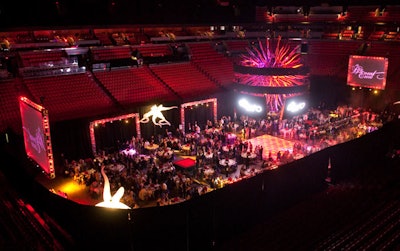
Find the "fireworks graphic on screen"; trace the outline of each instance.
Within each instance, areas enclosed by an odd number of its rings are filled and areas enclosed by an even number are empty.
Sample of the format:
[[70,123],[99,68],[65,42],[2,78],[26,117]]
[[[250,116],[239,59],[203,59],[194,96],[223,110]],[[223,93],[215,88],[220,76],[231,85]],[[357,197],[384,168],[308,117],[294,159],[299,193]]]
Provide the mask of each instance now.
[[[242,54],[240,64],[247,67],[276,69],[277,72],[280,69],[294,69],[302,67],[299,50],[301,45],[300,44],[292,48],[290,44],[281,42],[281,37],[278,37],[275,48],[272,48],[270,39],[266,39],[265,44],[260,40],[250,48],[247,48],[247,54]],[[289,87],[299,85],[303,85],[307,77],[303,75],[274,75],[272,70],[270,75],[257,75],[251,74],[235,73],[236,81],[244,85],[250,86],[273,87]],[[265,96],[267,107],[272,111],[278,112],[283,105],[285,97],[296,94],[278,94],[256,93],[251,93],[252,95],[259,96]]]

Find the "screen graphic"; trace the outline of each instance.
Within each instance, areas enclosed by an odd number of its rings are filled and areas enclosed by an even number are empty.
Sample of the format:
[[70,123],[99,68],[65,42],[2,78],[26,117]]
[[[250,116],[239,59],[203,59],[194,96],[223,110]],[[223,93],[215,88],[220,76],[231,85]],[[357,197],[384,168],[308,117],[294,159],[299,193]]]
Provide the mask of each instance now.
[[48,122],[44,115],[45,109],[41,106],[34,103],[25,97],[20,97],[20,110],[22,122],[22,126],[24,139],[24,143],[27,156],[36,162],[43,170],[43,171],[52,176],[54,172],[52,156],[51,145],[49,142],[49,128],[46,129],[45,126]]
[[351,55],[349,58],[348,72],[347,79],[347,85],[351,86],[384,90],[386,85],[387,70],[388,64],[388,59],[384,57],[359,56],[355,55]]

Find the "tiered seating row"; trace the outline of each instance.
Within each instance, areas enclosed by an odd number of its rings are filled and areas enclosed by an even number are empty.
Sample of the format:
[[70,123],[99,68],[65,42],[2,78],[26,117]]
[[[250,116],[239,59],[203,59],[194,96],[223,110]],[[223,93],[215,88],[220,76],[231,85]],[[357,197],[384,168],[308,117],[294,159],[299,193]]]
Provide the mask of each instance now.
[[63,60],[66,56],[62,50],[43,50],[41,51],[31,51],[19,52],[19,54],[21,61],[22,67],[37,66],[44,63],[49,62],[59,62]]
[[96,36],[99,41],[100,41],[101,45],[105,46],[109,46],[113,45],[113,44],[110,38],[108,33],[100,32],[95,34],[97,35]]
[[382,40],[384,39],[385,31],[376,31],[372,32],[368,37],[368,40]]
[[308,53],[311,54],[317,54],[328,55],[335,54],[346,55],[353,54],[357,53],[357,51],[363,43],[364,42],[356,40],[344,41],[323,41],[309,40],[308,43]]
[[178,64],[154,65],[150,66],[150,69],[158,76],[172,89],[181,97],[190,98],[197,97],[202,94],[208,94],[218,90],[218,86],[199,71],[192,64],[188,63],[182,63]]
[[329,55],[329,59],[322,54],[309,54],[303,56],[305,64],[309,67],[311,75],[322,76],[331,76],[340,78],[345,79],[347,75],[348,55],[337,55],[333,54]]
[[104,61],[118,59],[126,59],[131,57],[131,53],[132,51],[130,46],[111,46],[109,47],[91,47],[90,50],[92,54],[92,59],[95,61]]
[[136,46],[132,47],[132,50],[138,49],[138,50],[142,55],[144,57],[151,57],[172,55],[173,53],[171,49],[168,44],[163,44],[155,45],[157,44],[151,45],[147,45],[143,44],[145,45]]
[[246,52],[246,48],[250,47],[249,46],[249,41],[247,40],[226,40],[225,43],[228,51],[233,52]]
[[2,81],[0,84],[0,104],[1,108],[0,113],[0,131],[5,131],[9,125],[14,132],[22,132],[21,123],[21,119],[20,115],[19,106],[18,96],[19,94],[16,88],[16,83],[13,79],[9,81]]
[[233,62],[223,55],[214,50],[214,49],[210,43],[188,43],[191,53],[191,57],[193,64],[197,65],[201,70],[207,74],[219,84],[223,86],[227,85],[232,83],[234,74],[233,69]]
[[399,45],[395,43],[389,43],[378,41],[373,41],[370,43],[370,47],[367,52],[367,55],[377,56],[381,56],[386,57],[390,55],[391,56],[400,56],[400,54]]
[[36,100],[44,99],[44,105],[49,111],[50,118],[53,120],[65,120],[89,116],[89,114],[94,116],[108,112],[115,112],[116,110],[115,106],[110,98],[99,88],[94,80],[90,78],[90,75],[83,73],[84,74],[67,75],[52,77],[47,77],[24,79],[23,81]]
[[130,105],[150,102],[156,100],[170,100],[175,98],[157,78],[149,73],[147,67],[140,67],[142,68],[120,69],[103,72],[95,72],[94,74],[118,101],[122,105]]

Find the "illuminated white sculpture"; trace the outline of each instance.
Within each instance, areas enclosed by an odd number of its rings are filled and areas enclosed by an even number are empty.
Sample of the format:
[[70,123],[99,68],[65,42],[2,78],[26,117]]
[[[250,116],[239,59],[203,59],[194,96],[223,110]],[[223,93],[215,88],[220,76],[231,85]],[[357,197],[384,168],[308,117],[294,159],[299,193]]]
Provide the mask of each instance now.
[[167,107],[163,107],[163,105],[153,105],[150,110],[150,111],[144,114],[142,119],[139,121],[142,123],[148,123],[150,119],[148,118],[152,116],[152,120],[153,124],[161,127],[164,125],[171,125],[169,121],[168,122],[162,113],[162,111],[170,110],[176,108],[177,108],[177,106]]
[[111,196],[111,192],[110,185],[108,178],[104,171],[105,166],[104,165],[101,169],[101,173],[103,177],[104,181],[103,202],[96,204],[96,206],[101,207],[113,208],[124,209],[130,209],[130,207],[121,202],[120,203],[120,199],[123,197],[124,191],[124,187],[120,187],[114,195],[115,196]]

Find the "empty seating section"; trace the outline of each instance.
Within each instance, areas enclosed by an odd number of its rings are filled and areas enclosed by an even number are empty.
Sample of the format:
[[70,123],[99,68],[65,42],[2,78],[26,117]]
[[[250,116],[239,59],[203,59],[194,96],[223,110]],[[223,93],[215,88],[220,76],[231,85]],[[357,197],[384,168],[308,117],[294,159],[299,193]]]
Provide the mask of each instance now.
[[351,54],[355,54],[359,48],[363,43],[363,41],[354,40],[346,41],[325,41],[309,40],[308,43],[308,53],[311,54],[329,55],[334,54],[347,55]]
[[384,39],[385,31],[376,31],[372,32],[368,37],[368,40],[374,40],[372,41],[376,40],[374,41],[378,40],[382,40]]
[[138,49],[138,50],[142,55],[144,57],[149,57],[168,56],[173,54],[173,53],[169,45],[167,44],[154,45],[156,44],[152,45],[144,45],[136,46],[132,47],[132,50]]
[[113,44],[108,33],[100,32],[98,33],[95,34],[95,35],[100,42],[102,44],[100,45],[107,46],[113,45]]
[[309,67],[311,75],[322,76],[331,76],[341,78],[346,78],[347,74],[348,56],[342,55],[329,55],[329,61],[322,53],[321,55],[315,54],[304,55],[305,66],[306,65]]
[[323,32],[322,39],[338,39],[339,37],[339,32],[325,32],[324,34]]
[[66,56],[63,50],[43,50],[41,51],[29,51],[19,52],[20,61],[22,67],[26,67],[39,66],[44,63],[49,62],[57,63],[62,61]]
[[349,39],[353,39],[355,32],[354,34],[354,30],[347,30],[347,29],[341,32],[341,39],[347,40]]
[[211,44],[207,42],[206,43],[192,43],[188,44],[191,52],[191,59],[194,64],[206,74],[208,75],[219,84],[223,86],[227,85],[232,83],[234,74],[233,69],[233,63],[230,59],[214,50]]
[[202,94],[208,94],[218,90],[218,86],[213,82],[207,78],[204,74],[199,71],[190,63],[180,63],[178,64],[152,65],[150,69],[158,76],[173,90],[181,97],[192,98],[197,97]]
[[398,81],[400,78],[400,65],[396,62],[400,62],[400,55],[397,56],[389,58],[388,70],[387,75],[386,88],[389,89],[396,90],[400,90],[400,85],[399,87]]
[[18,99],[19,94],[17,90],[15,80],[9,80],[5,81],[0,81],[0,104],[1,108],[0,117],[0,131],[4,131],[9,127],[15,132],[21,133],[21,122]]
[[399,19],[400,21],[400,5],[387,5],[384,10],[384,13],[387,15],[384,15],[387,22],[398,22]]
[[88,116],[88,114],[95,115],[107,113],[111,112],[115,112],[115,107],[111,100],[96,84],[94,80],[90,78],[90,75],[86,73],[81,74],[67,75],[53,77],[27,78],[23,80],[23,82],[32,94],[36,100],[40,100],[41,96],[44,101],[44,106],[48,109],[51,120],[64,120],[78,118]]
[[398,32],[396,31],[388,31],[385,35],[384,40],[387,41],[394,41],[399,39],[400,37]]
[[91,47],[90,50],[92,54],[92,59],[95,61],[107,61],[117,59],[126,59],[131,57],[131,47],[129,46],[112,46],[108,47]]
[[304,60],[310,69],[310,74],[315,75],[322,75],[333,76],[341,78],[346,78],[347,74],[347,67],[348,63],[349,55],[353,55],[358,54],[359,49],[362,44],[362,41],[355,40],[345,41],[319,41],[309,40],[308,43],[308,54],[303,56]]
[[369,48],[367,52],[367,55],[375,56],[379,56],[388,57],[389,55],[392,56],[400,56],[400,54],[399,45],[396,43],[389,43],[378,41],[373,41],[368,44],[370,44]]
[[126,37],[122,34],[124,33],[114,33],[111,35],[111,39],[115,45],[120,46],[128,44]]
[[250,47],[249,46],[249,41],[247,40],[226,40],[225,43],[228,51],[232,52],[230,53],[241,52],[246,52],[246,48]]
[[268,13],[268,7],[266,6],[256,6],[255,20],[258,22],[272,22],[273,20],[272,14],[271,16],[270,14],[272,13]]
[[348,6],[346,20],[352,22],[350,21],[361,22],[372,22],[381,21],[378,19],[382,17],[377,16],[376,10],[380,8],[379,7],[378,5],[369,5],[367,6]]
[[149,102],[156,100],[167,100],[176,98],[169,91],[157,78],[148,71],[147,67],[139,67],[141,68],[120,69],[103,72],[95,72],[94,74],[118,101],[120,104],[125,106],[135,104],[139,104]]

